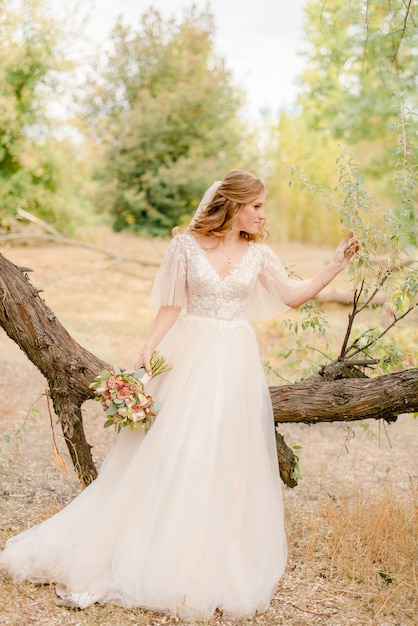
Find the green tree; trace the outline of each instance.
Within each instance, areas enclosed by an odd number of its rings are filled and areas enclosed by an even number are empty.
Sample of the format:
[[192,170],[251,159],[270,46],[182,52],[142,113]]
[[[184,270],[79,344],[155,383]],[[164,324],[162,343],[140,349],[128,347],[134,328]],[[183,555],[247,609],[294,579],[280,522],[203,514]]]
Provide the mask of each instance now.
[[[282,114],[275,130],[278,138],[273,158],[279,177],[283,175],[284,157],[289,167],[295,164],[306,172],[307,176],[331,191],[336,185],[336,167],[334,157],[341,149],[341,144],[350,146],[350,151],[358,154],[367,186],[378,199],[375,209],[381,216],[384,208],[391,207],[403,224],[404,240],[415,244],[417,240],[416,189],[406,179],[413,180],[417,161],[417,82],[418,50],[416,46],[417,19],[415,3],[398,0],[339,0],[320,3],[309,0],[306,6],[306,68],[299,79],[302,89],[298,102],[298,109],[291,118]],[[323,223],[324,212],[317,211],[315,207],[301,205],[299,212],[305,216],[298,228],[293,215],[285,214],[291,235],[316,241],[318,237],[318,225]],[[289,194],[284,182],[274,185],[278,199],[286,204]],[[336,230],[330,222],[324,225],[324,235]],[[398,179],[402,170],[405,180]]]
[[309,0],[306,6],[307,68],[300,78],[303,89],[300,101],[305,119],[315,129],[328,129],[335,138],[351,144],[367,139],[378,140],[388,135],[397,137],[393,127],[399,115],[399,107],[394,99],[395,94],[402,93],[407,107],[414,108],[418,105],[417,86],[418,49],[416,45],[417,17],[414,3],[401,0],[361,0],[324,2],[321,7],[313,0]]
[[226,164],[242,162],[239,147],[244,130],[238,116],[242,94],[232,85],[231,78],[222,61],[213,54],[213,19],[207,12],[198,13],[193,8],[179,24],[172,20],[164,21],[156,10],[150,10],[142,15],[138,31],[118,23],[112,34],[113,52],[108,56],[106,66],[90,86],[85,112],[104,149],[105,165],[98,174],[103,180],[105,192],[102,205],[112,212],[115,230],[127,228],[152,234],[167,234],[184,216],[193,212],[205,186],[224,173]]
[[[40,0],[22,0],[18,2],[2,0],[0,15],[0,221],[5,226],[20,207],[54,224],[60,228],[67,229],[74,213],[76,202],[81,203],[81,169],[70,143],[54,138],[52,126],[47,117],[47,105],[57,87],[56,82],[58,73],[72,68],[60,54],[60,44],[65,36],[57,22],[48,16],[45,3]],[[73,184],[75,177],[78,183]]]

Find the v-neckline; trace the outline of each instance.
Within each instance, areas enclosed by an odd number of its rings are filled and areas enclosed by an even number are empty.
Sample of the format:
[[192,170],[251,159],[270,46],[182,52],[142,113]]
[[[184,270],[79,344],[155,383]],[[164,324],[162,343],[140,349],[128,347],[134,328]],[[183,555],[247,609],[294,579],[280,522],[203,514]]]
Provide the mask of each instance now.
[[251,242],[249,242],[245,251],[237,262],[233,266],[229,272],[222,277],[219,273],[209,260],[205,251],[194,236],[190,234],[190,236],[193,240],[196,246],[202,255],[207,264],[216,276],[220,282],[224,281],[232,275],[235,270],[239,267],[244,260],[247,255],[249,251],[251,246]]

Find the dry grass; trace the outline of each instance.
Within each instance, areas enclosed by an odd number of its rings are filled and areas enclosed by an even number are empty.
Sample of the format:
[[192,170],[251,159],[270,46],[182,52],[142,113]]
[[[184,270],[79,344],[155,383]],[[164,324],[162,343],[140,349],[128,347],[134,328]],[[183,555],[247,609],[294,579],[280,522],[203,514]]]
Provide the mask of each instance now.
[[[297,489],[284,491],[289,547],[289,563],[270,608],[265,614],[239,622],[215,615],[208,626],[284,625],[289,626],[411,626],[416,623],[417,607],[417,471],[418,445],[416,436],[417,422],[403,415],[388,431],[390,440],[378,425],[370,424],[376,435],[372,437],[359,427],[349,432],[343,424],[287,425],[280,429],[291,441],[303,446],[300,454],[303,479]],[[35,285],[45,285],[45,299],[74,337],[83,345],[108,361],[128,365],[133,361],[150,324],[152,315],[145,304],[154,271],[132,264],[93,274],[86,272],[103,265],[103,259],[88,251],[50,246],[11,248],[3,251],[11,260],[36,270],[31,278]],[[0,464],[0,549],[8,537],[50,516],[68,503],[80,490],[73,473],[64,474],[54,465],[46,400],[42,398],[35,403],[41,413],[31,415],[19,451],[7,459],[11,445],[1,443]],[[53,587],[14,583],[0,573],[0,623],[8,626],[37,625],[110,626],[180,624],[180,620],[136,609],[128,610],[112,606],[93,606],[83,611],[65,609],[56,605]],[[23,414],[45,390],[45,380],[23,354],[4,334],[0,334],[0,430],[11,434],[24,420]],[[160,259],[165,242],[144,240],[103,231],[95,234],[97,243],[139,258]],[[99,465],[111,444],[113,433],[102,428],[102,416],[97,403],[87,402],[83,410],[87,434]],[[328,251],[313,247],[287,246],[281,255],[299,263],[298,272],[306,277],[327,258]],[[263,359],[269,356],[281,337],[271,325],[257,326]],[[336,325],[344,326],[347,311],[333,308],[333,319]],[[60,282],[48,282],[58,275],[64,276]],[[85,274],[69,275],[76,270],[86,270]]]
[[418,542],[417,505],[415,489],[397,491],[393,484],[364,488],[361,484],[342,490],[338,497],[328,497],[293,531],[293,540],[303,553],[303,560],[300,564],[305,572],[312,580],[321,581],[330,589],[340,591],[339,608],[335,615],[341,615],[341,602],[344,601],[346,620],[351,612],[354,618],[364,614],[364,624],[413,624],[418,612],[417,550]]

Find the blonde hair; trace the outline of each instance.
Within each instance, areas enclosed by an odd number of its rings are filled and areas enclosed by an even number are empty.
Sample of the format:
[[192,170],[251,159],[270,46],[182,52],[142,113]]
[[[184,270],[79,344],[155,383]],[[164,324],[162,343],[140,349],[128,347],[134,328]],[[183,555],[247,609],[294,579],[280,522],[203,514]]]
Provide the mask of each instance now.
[[[235,169],[227,173],[211,199],[205,207],[194,219],[187,229],[187,232],[202,236],[213,236],[221,238],[232,226],[242,207],[252,202],[265,190],[265,186],[261,179],[247,171]],[[263,241],[268,235],[264,221],[256,235],[241,231],[240,235],[247,240]],[[178,234],[182,230],[176,227],[172,234]]]

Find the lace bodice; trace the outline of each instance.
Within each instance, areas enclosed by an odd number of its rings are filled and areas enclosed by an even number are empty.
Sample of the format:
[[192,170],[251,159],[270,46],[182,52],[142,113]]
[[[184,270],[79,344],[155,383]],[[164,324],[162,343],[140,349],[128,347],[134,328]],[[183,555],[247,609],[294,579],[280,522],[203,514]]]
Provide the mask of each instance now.
[[188,267],[188,298],[187,313],[194,315],[225,320],[245,319],[248,302],[257,277],[257,263],[250,244],[248,249],[238,263],[234,265],[229,274],[224,277],[220,276],[208,260],[204,251],[193,237],[188,236],[190,252]]
[[251,242],[243,256],[233,267],[228,275],[222,278],[211,264],[204,251],[193,236],[189,234],[182,234],[174,237],[171,241],[155,280],[151,296],[151,306],[171,305],[183,307],[189,315],[222,320],[262,319],[286,310],[294,299],[306,288],[308,281],[300,281],[289,278],[280,261],[270,248],[264,244]]

